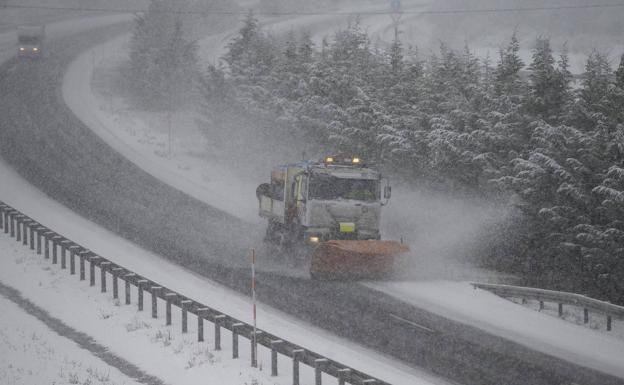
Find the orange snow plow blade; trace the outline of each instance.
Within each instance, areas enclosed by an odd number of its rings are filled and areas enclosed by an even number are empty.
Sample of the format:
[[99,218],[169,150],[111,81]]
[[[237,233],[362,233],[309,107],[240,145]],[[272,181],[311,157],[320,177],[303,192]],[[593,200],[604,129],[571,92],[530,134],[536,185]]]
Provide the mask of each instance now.
[[317,246],[312,255],[311,266],[311,277],[316,278],[366,278],[387,276],[392,272],[395,256],[410,250],[407,246],[395,241],[363,240],[334,240],[325,242]]

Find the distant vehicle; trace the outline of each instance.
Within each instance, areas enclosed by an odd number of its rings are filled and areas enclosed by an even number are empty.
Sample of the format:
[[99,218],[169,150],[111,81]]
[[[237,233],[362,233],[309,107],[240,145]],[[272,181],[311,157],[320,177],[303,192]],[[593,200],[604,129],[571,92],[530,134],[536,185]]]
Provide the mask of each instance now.
[[385,276],[392,272],[395,256],[408,251],[407,246],[398,242],[381,240],[379,228],[381,209],[390,197],[390,187],[379,171],[367,166],[360,157],[338,155],[326,157],[319,161],[307,161],[279,166],[272,170],[270,183],[261,184],[256,191],[259,202],[259,215],[269,220],[266,241],[287,247],[291,251],[295,248],[308,250],[311,262],[310,271],[312,278],[329,278]]
[[23,57],[27,57],[38,58],[42,56],[43,50],[43,44],[45,36],[45,26],[41,25],[26,25],[22,26],[18,26],[18,56]]

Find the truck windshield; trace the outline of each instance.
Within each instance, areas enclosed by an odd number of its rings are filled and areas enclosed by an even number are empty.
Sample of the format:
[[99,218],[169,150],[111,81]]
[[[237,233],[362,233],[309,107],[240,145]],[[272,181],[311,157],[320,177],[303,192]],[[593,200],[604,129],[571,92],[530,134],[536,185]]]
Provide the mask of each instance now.
[[18,39],[20,44],[29,45],[35,45],[39,44],[39,37],[31,36],[19,36],[19,38]]
[[311,178],[309,189],[309,195],[310,199],[330,200],[341,199],[348,199],[364,201],[374,201],[378,199],[379,191],[379,180],[349,179],[341,178],[325,175],[316,175]]

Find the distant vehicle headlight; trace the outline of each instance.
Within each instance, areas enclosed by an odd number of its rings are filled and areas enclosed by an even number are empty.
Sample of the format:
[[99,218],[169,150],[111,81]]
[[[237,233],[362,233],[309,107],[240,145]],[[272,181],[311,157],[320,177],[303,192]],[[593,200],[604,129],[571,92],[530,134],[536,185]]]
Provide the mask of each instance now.
[[308,238],[308,242],[314,244],[319,243],[320,240],[318,236],[311,236]]
[[20,47],[20,51],[25,51],[25,48],[24,47]]
[[38,52],[40,50],[36,47],[34,47],[33,50],[34,52]]

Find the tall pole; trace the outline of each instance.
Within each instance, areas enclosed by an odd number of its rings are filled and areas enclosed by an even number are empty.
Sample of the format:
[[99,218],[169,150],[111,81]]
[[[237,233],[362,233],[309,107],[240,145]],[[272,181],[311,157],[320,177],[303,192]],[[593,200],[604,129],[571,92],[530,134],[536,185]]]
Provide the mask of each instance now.
[[252,295],[253,317],[253,334],[252,339],[253,337],[252,367],[257,367],[257,333],[256,310],[256,290],[255,267],[255,259],[256,261],[255,249],[252,249],[252,256],[251,260],[252,270],[252,284],[251,282],[252,290]]
[[173,142],[172,135],[172,124],[173,104],[171,88],[170,86],[169,89],[169,93],[168,91],[169,101],[169,106],[167,119],[168,121],[168,158],[171,159],[172,157],[172,140]]
[[391,0],[391,17],[393,21],[395,36],[395,42],[398,38],[398,29],[400,20],[403,12],[401,7],[401,3],[400,0]]

